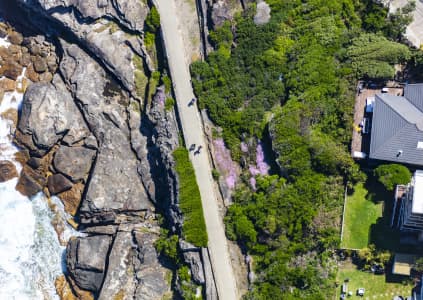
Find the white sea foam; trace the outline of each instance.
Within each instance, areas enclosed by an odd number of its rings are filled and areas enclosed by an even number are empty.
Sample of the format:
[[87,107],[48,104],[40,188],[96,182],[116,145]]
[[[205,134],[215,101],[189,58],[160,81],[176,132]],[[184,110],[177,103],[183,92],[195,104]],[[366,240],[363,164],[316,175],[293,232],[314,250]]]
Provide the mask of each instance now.
[[[55,214],[51,210],[44,195],[40,193],[29,200],[14,189],[19,179],[15,178],[0,184],[0,299],[21,300],[58,299],[53,282],[57,276],[63,273],[62,258],[65,248],[60,245],[57,235],[51,222],[57,213],[64,224],[68,216],[64,213],[63,205],[59,205],[60,199],[51,199],[57,206]],[[9,120],[3,119],[0,115],[0,160],[8,160],[13,162],[20,173],[22,167],[15,159],[14,155],[18,150],[12,142],[14,124]],[[19,109],[24,95],[15,91],[6,93],[0,105],[0,114],[10,109]],[[66,238],[76,234],[69,226],[65,225],[64,234]],[[4,39],[0,39],[0,46],[8,44]],[[20,80],[24,77],[21,75]]]

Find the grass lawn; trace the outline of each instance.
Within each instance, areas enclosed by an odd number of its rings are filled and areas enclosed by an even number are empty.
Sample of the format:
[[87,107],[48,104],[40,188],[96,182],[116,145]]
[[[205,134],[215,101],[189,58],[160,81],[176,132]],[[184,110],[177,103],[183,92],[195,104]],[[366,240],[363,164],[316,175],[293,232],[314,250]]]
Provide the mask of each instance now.
[[[337,288],[336,299],[340,299],[340,294],[343,281],[347,278],[349,278],[348,287],[348,291],[353,291],[353,296],[346,298],[349,299],[358,299],[367,300],[365,299],[391,300],[394,295],[400,295],[404,297],[411,295],[411,293],[413,286],[410,284],[405,284],[401,282],[386,282],[386,275],[375,275],[371,273],[361,271],[356,269],[355,265],[349,262],[345,262],[340,266],[337,278],[339,285]],[[365,293],[363,298],[355,295],[358,288],[365,288]]]
[[186,240],[198,247],[207,247],[208,239],[199,188],[197,184],[194,170],[189,157],[188,150],[183,147],[178,147],[173,153],[176,163],[175,167],[179,178],[179,206],[182,211],[184,219],[183,228],[183,233]]
[[362,184],[357,184],[354,189],[354,193],[347,197],[344,220],[344,230],[341,244],[341,248],[360,249],[367,247],[369,243],[372,224],[376,224],[378,219],[382,217],[383,202],[376,202],[366,199],[368,192]]

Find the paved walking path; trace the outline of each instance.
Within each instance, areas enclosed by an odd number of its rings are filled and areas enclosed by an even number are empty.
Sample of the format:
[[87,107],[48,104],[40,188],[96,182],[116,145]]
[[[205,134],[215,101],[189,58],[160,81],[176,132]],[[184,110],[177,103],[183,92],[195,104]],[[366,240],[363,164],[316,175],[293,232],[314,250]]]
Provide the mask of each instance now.
[[[423,2],[420,0],[415,1],[416,5],[416,9],[413,13],[413,20],[411,24],[407,27],[405,35],[410,42],[416,47],[419,48],[423,43]],[[412,0],[391,0],[389,6],[390,11],[392,12],[401,7],[402,7]]]
[[218,294],[220,300],[234,300],[238,298],[235,276],[232,267],[223,222],[220,216],[219,211],[218,202],[211,173],[211,167],[201,121],[196,105],[188,106],[189,102],[194,96],[190,80],[189,65],[187,61],[176,11],[174,0],[153,0],[159,12],[161,19],[161,26],[169,68],[172,79],[184,136],[188,148],[191,144],[202,145],[202,152],[198,155],[194,155],[191,151],[190,156],[195,172],[201,195],[204,215],[209,239],[208,246]]

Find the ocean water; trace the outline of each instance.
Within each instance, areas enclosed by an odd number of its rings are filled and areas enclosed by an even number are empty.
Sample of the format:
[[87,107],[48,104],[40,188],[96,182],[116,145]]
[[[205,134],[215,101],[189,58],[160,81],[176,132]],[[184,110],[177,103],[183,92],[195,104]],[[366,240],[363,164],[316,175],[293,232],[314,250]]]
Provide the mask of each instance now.
[[[0,300],[23,300],[58,299],[54,285],[55,278],[63,273],[64,269],[62,258],[66,247],[60,245],[58,236],[52,224],[53,218],[60,219],[65,229],[61,239],[66,239],[76,233],[66,224],[66,220],[69,216],[65,213],[59,199],[53,197],[50,201],[56,208],[54,213],[50,208],[44,194],[40,193],[30,199],[20,194],[15,189],[18,179],[14,178],[0,184]],[[0,103],[0,160],[7,160],[13,162],[19,173],[23,167],[15,159],[15,154],[19,149],[12,143],[15,125],[12,121],[1,117],[2,113],[10,109],[19,109],[23,97],[22,93],[16,91],[6,93]],[[8,47],[8,42],[0,38],[0,46]],[[22,81],[22,75],[17,81]],[[19,88],[21,83],[17,83]]]

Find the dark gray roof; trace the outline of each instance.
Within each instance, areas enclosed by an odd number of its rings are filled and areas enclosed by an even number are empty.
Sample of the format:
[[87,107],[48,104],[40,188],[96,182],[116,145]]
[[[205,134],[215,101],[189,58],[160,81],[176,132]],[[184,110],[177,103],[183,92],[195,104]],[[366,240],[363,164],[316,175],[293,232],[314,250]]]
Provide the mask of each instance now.
[[[423,142],[423,84],[419,85],[410,85],[411,89],[405,88],[405,92],[404,96],[395,96],[388,94],[382,94],[376,95],[374,106],[372,124],[370,150],[369,157],[375,159],[419,165],[423,165],[423,149],[417,148],[418,142]],[[413,100],[406,98],[406,95],[410,96]],[[403,152],[398,156],[400,150]]]
[[422,111],[423,111],[423,84],[419,83],[420,84],[409,84],[405,87],[404,92],[404,97],[412,103],[418,108]]

